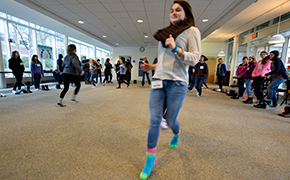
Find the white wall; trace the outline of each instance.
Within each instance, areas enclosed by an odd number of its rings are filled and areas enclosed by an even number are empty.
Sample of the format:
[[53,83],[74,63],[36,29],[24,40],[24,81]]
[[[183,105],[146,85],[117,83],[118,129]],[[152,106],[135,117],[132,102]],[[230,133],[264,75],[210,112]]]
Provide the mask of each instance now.
[[[149,62],[152,63],[154,59],[155,58],[156,58],[158,54],[157,51],[157,47],[145,47],[145,51],[140,53],[139,48],[141,47],[114,47],[112,53],[112,63],[115,64],[119,60],[119,56],[131,56],[132,58],[132,63],[134,67],[133,66],[132,73],[132,80],[136,80],[140,81],[142,80],[142,76],[139,77],[138,74],[139,63],[139,59],[145,56],[147,57]],[[202,54],[203,54],[208,57],[213,57],[218,58],[217,54],[221,51],[222,42],[201,42],[201,44]],[[223,49],[226,53],[226,50],[224,46]],[[115,74],[113,74],[114,78],[116,78]],[[224,42],[223,46],[227,45]],[[152,74],[150,71],[150,76],[152,76]]]
[[[150,64],[154,61],[153,60],[157,57],[157,47],[145,47],[145,51],[144,52],[140,52],[139,49],[139,47],[114,47],[112,53],[112,63],[115,64],[116,64],[119,59],[119,56],[131,56],[132,58],[132,63],[133,67],[131,77],[132,75],[132,81],[135,80],[139,81],[142,80],[142,76],[139,77],[138,75],[139,65],[139,59],[144,57],[145,56],[147,57]],[[153,73],[149,72],[150,76],[153,75],[151,74]],[[114,78],[116,78],[115,74],[114,73]]]

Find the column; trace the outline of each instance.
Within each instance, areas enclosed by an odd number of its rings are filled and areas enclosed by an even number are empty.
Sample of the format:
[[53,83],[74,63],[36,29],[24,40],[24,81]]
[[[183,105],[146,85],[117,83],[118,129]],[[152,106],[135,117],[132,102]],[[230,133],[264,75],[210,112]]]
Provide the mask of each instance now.
[[239,36],[235,36],[234,39],[233,45],[232,58],[231,68],[229,82],[229,86],[233,85],[233,78],[235,70],[235,66],[238,56],[238,50],[239,40]]
[[[0,73],[0,88],[6,88],[6,82],[5,75],[4,73]],[[1,39],[0,42],[0,71],[4,71],[4,65],[2,51]]]

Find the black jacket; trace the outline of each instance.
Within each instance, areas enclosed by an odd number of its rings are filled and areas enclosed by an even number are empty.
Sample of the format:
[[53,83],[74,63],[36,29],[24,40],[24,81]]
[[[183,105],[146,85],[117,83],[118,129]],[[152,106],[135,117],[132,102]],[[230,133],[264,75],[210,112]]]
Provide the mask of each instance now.
[[11,69],[12,70],[14,74],[23,74],[23,73],[25,69],[23,63],[23,61],[19,58],[15,59],[17,58],[13,58],[9,59],[9,69]]

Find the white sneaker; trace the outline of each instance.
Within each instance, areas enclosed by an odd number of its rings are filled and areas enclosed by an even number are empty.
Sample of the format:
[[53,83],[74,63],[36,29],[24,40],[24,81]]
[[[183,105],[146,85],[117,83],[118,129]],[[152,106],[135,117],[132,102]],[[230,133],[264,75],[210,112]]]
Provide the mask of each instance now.
[[35,91],[39,91],[41,89],[35,89]]
[[2,93],[0,93],[1,98],[2,97],[6,97],[6,94]]
[[200,97],[200,95],[198,94],[195,96]]
[[12,93],[16,93],[16,91],[14,90],[12,90]]
[[163,117],[160,125],[163,129],[167,129],[168,127],[165,119]]
[[216,89],[217,92],[220,92],[222,90],[220,89]]
[[91,87],[94,88],[95,88],[95,86]]

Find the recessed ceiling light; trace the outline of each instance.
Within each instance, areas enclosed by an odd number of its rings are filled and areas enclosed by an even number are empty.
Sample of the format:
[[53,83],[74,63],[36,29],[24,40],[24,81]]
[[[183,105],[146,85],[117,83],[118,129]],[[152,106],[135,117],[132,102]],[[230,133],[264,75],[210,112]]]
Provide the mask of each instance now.
[[143,20],[140,19],[136,21],[139,23],[143,23]]
[[117,47],[119,44],[120,43],[116,43]]
[[84,24],[84,21],[78,21],[78,23],[83,24]]
[[210,20],[208,19],[203,19],[202,22],[208,22]]
[[104,35],[102,36],[105,38],[108,36]]
[[144,38],[148,38],[148,35],[145,35]]

